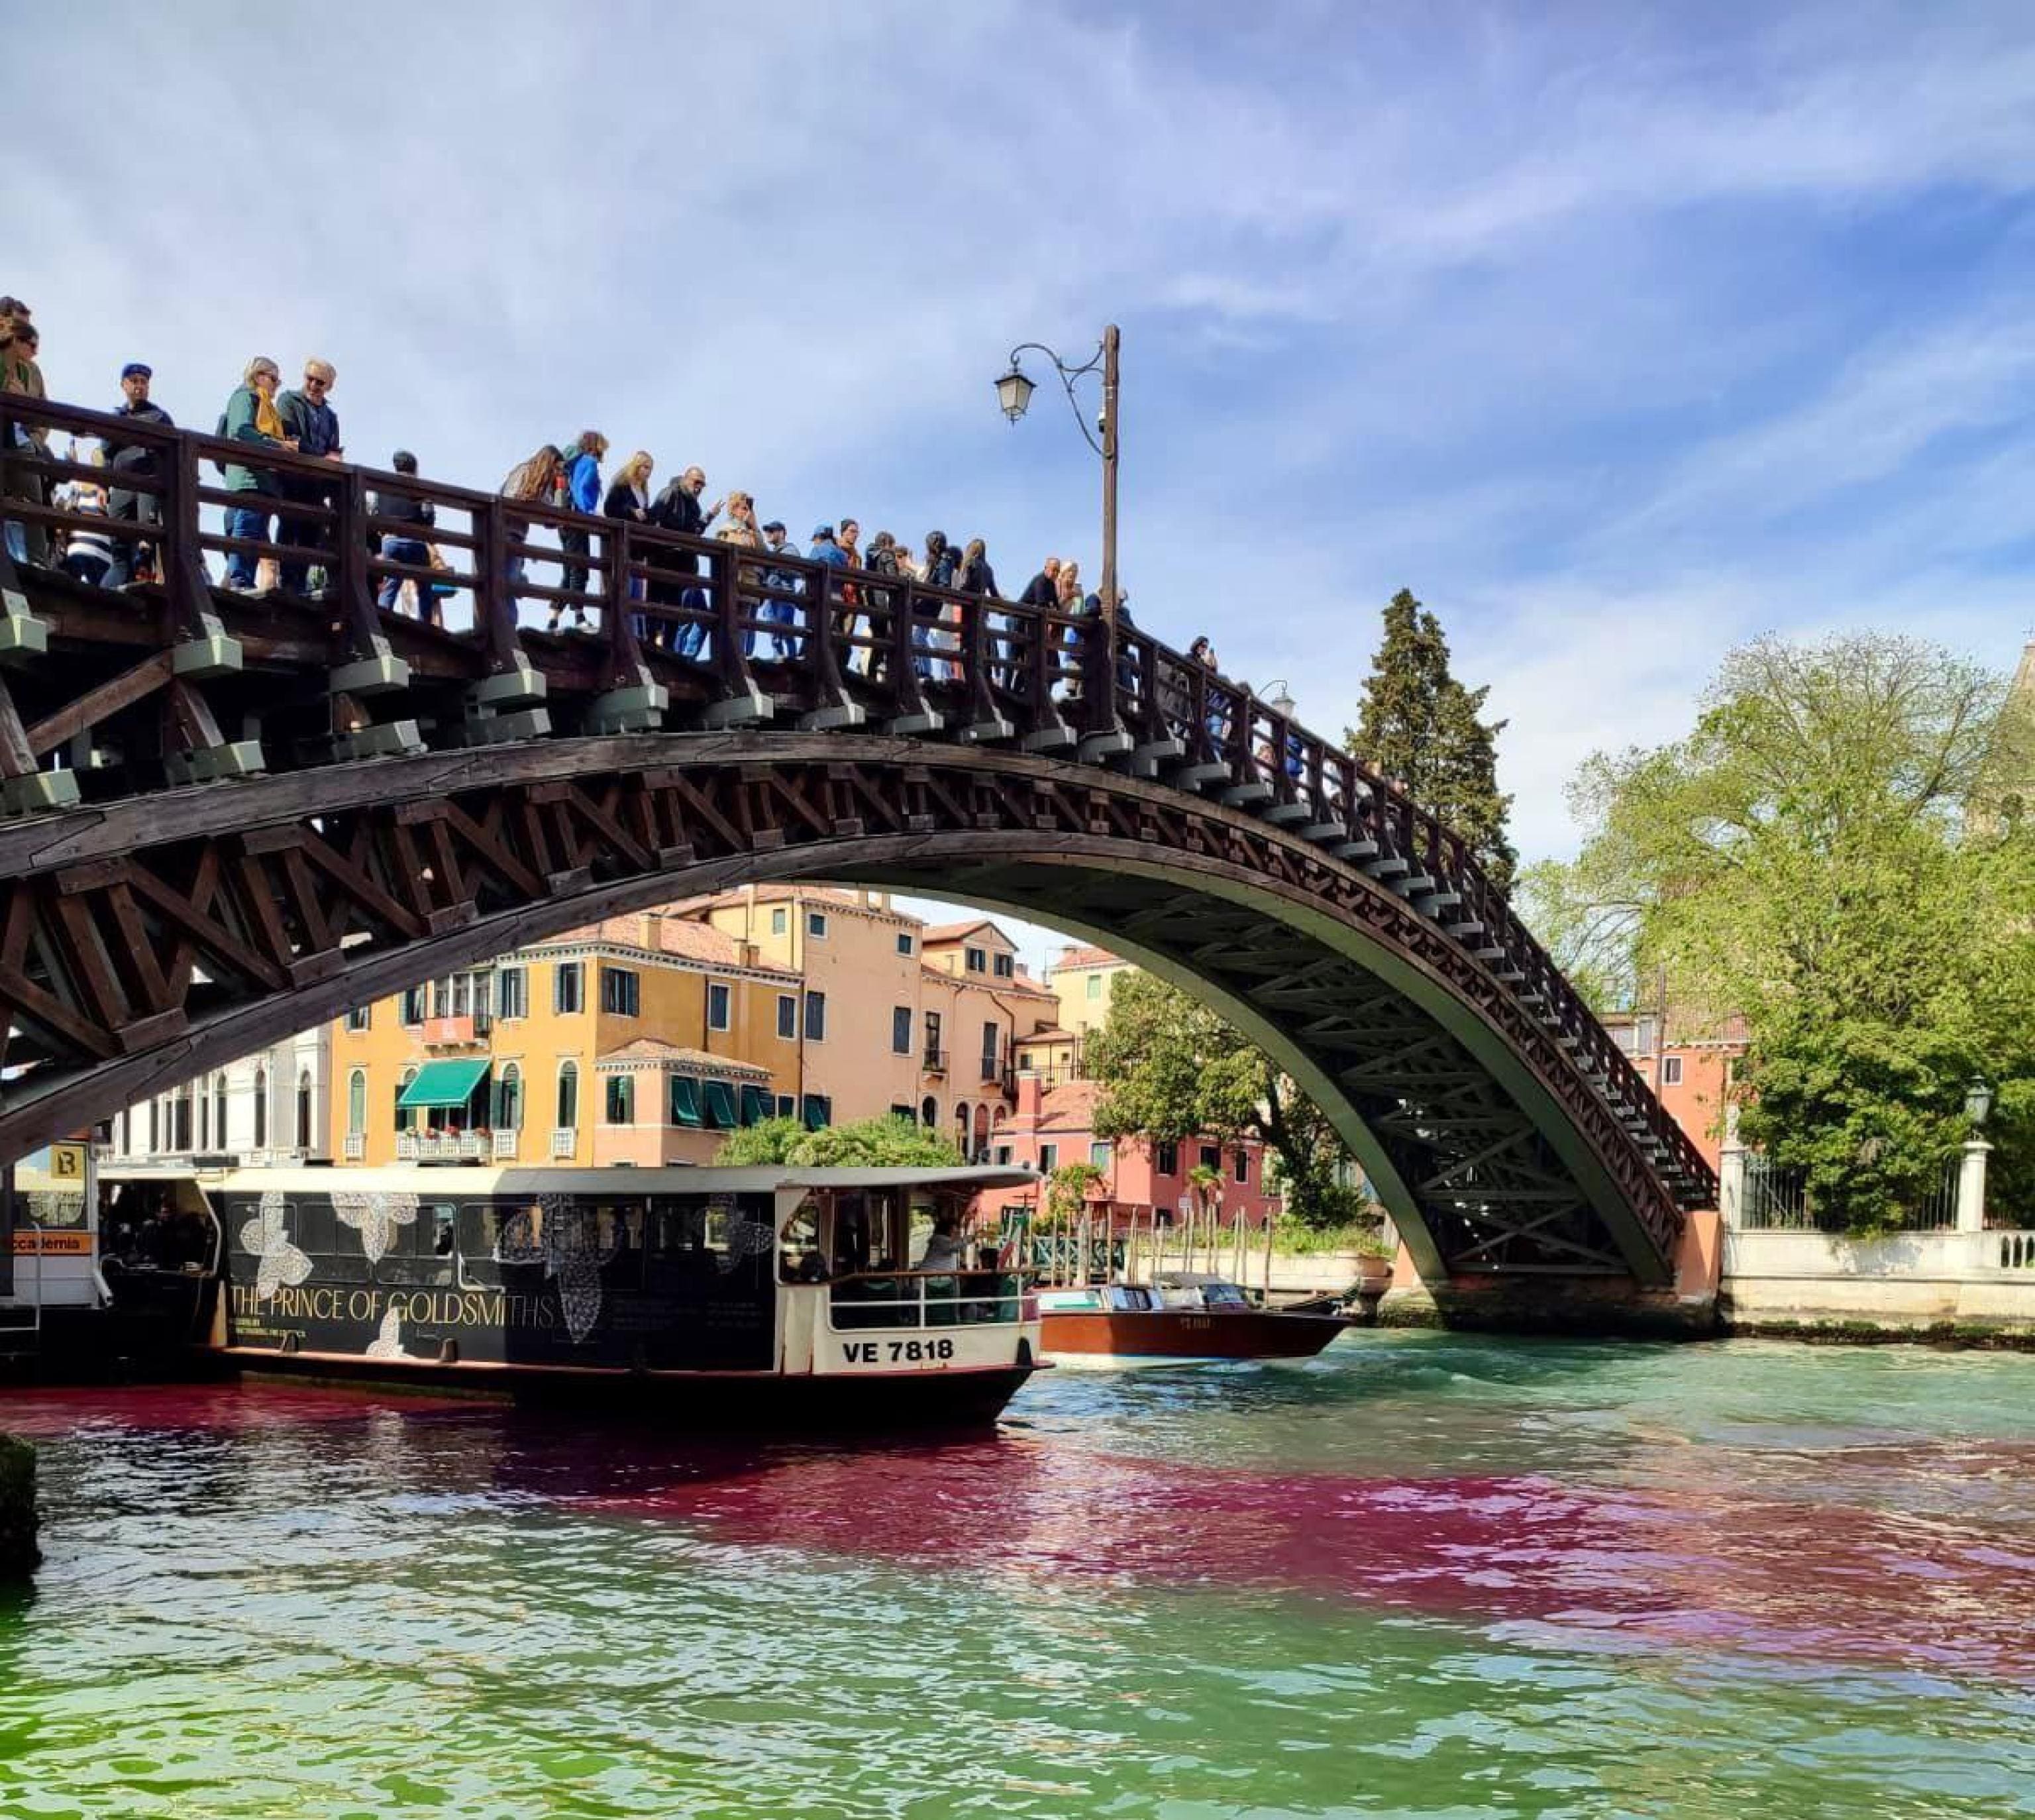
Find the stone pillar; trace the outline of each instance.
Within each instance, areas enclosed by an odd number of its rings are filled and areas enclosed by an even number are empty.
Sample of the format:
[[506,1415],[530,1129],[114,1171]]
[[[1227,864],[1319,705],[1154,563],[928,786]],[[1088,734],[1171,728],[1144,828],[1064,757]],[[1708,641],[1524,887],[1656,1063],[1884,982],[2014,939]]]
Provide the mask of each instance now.
[[27,1442],[0,1434],[0,1584],[27,1579],[39,1561],[36,1500],[36,1456]]
[[1964,1144],[1957,1198],[1957,1230],[1962,1233],[1978,1233],[1984,1230],[1987,1162],[1992,1147],[1982,1139],[1975,1136]]
[[1734,1143],[1728,1143],[1721,1150],[1719,1171],[1720,1211],[1724,1227],[1735,1230],[1743,1226],[1745,1182],[1745,1148]]

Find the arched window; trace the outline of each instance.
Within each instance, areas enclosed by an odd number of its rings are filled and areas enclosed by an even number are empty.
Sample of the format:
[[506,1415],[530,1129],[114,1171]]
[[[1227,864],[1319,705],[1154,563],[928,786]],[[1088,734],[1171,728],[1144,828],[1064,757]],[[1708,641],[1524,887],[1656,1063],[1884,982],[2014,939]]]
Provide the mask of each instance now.
[[575,1062],[569,1059],[561,1064],[558,1077],[556,1125],[561,1130],[576,1129],[577,1117],[577,1070]]
[[228,1083],[225,1072],[222,1070],[214,1076],[213,1094],[213,1145],[216,1149],[224,1152],[228,1147]]
[[983,1154],[987,1148],[990,1129],[988,1108],[986,1103],[979,1105],[975,1108],[973,1127],[974,1137],[972,1147],[964,1145],[965,1153],[972,1156]]
[[395,1090],[394,1127],[399,1132],[414,1129],[417,1116],[415,1109],[404,1109],[401,1103],[403,1095],[416,1076],[418,1071],[414,1065],[401,1070]]
[[920,1110],[920,1121],[923,1126],[929,1129],[937,1126],[939,1115],[937,1099],[933,1096],[928,1095],[923,1100]]
[[954,1117],[955,1131],[954,1143],[965,1157],[969,1149],[970,1108],[965,1102],[957,1105]]
[[210,1139],[211,1123],[210,1119],[211,1100],[205,1083],[201,1083],[196,1091],[196,1102],[197,1121],[197,1147],[200,1150],[209,1150],[211,1147]]
[[511,1062],[505,1066],[497,1085],[495,1121],[495,1129],[513,1132],[520,1129],[522,1115],[521,1076],[518,1064]]
[[171,1148],[179,1153],[189,1153],[193,1147],[194,1087],[187,1082],[177,1089],[172,1104],[173,1123]]
[[1007,1110],[1003,1105],[999,1104],[994,1108],[992,1114],[992,1125],[996,1128],[1001,1128],[1005,1122],[1007,1114]]
[[162,1147],[160,1141],[161,1130],[160,1099],[152,1097],[148,1105],[148,1149],[152,1155],[160,1152]]
[[269,1137],[269,1106],[268,1103],[269,1078],[265,1068],[258,1068],[254,1080],[254,1148],[258,1151],[266,1148]]
[[299,1150],[308,1151],[313,1147],[313,1089],[310,1072],[307,1069],[300,1072],[296,1094],[295,1144]]
[[348,1080],[347,1106],[348,1132],[351,1136],[364,1135],[367,1107],[367,1080],[365,1069],[356,1068],[351,1072]]

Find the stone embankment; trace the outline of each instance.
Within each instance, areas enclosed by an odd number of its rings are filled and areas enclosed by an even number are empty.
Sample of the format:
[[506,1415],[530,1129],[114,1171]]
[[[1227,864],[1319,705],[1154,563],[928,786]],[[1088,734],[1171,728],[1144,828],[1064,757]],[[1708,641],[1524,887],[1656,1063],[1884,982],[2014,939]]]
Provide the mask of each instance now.
[[39,1562],[36,1494],[36,1455],[27,1442],[0,1434],[0,1584],[27,1578]]

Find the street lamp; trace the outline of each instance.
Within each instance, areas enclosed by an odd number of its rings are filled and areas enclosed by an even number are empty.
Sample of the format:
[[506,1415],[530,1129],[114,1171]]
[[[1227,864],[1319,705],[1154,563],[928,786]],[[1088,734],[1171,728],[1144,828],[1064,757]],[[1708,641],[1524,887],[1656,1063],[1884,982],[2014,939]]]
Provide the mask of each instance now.
[[1968,1121],[1975,1131],[1986,1122],[1992,1108],[1992,1091],[1989,1084],[1983,1076],[1975,1075],[1967,1086],[1965,1101],[1965,1110]]
[[[1117,506],[1119,428],[1119,360],[1120,332],[1115,324],[1106,325],[1096,352],[1083,364],[1070,367],[1043,343],[1020,343],[1010,351],[1009,369],[995,382],[999,405],[1014,425],[1025,415],[1036,385],[1021,367],[1020,356],[1026,351],[1037,351],[1051,363],[1059,377],[1084,438],[1100,458],[1103,469],[1102,573],[1100,594],[1104,616],[1113,631],[1117,615]],[[1100,372],[1104,397],[1099,421],[1100,439],[1089,429],[1075,387],[1077,379]]]

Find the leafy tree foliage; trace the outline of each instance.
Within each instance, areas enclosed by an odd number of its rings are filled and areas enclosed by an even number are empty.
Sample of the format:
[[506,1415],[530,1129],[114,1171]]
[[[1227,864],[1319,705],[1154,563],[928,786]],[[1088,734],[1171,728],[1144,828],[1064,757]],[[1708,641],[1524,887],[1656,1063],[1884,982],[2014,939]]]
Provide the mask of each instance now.
[[1213,1012],[1166,982],[1141,972],[1121,978],[1113,990],[1108,1021],[1088,1037],[1084,1055],[1088,1072],[1103,1085],[1093,1119],[1097,1136],[1184,1144],[1203,1137],[1227,1146],[1254,1136],[1273,1152],[1288,1213],[1306,1224],[1333,1223],[1349,1216],[1354,1196],[1336,1180],[1348,1152],[1326,1118],[1268,1059]]
[[946,1140],[909,1120],[893,1115],[811,1130],[792,1117],[772,1118],[728,1135],[715,1156],[716,1164],[723,1166],[784,1164],[807,1166],[875,1167],[946,1167],[960,1166],[963,1159]]
[[1078,1161],[1058,1166],[1047,1178],[1046,1204],[1049,1224],[1059,1229],[1070,1227],[1081,1217],[1091,1188],[1104,1180],[1104,1171],[1089,1162]]
[[1859,633],[1804,646],[1768,639],[1731,654],[1703,698],[1695,733],[1674,745],[1593,757],[1579,774],[1574,799],[1592,834],[1560,887],[1573,902],[1641,902],[1638,960],[1668,969],[1676,1003],[1743,1015],[1751,1047],[1740,1074],[1740,1131],[1781,1166],[1804,1169],[1814,1201],[1859,1231],[1878,1229],[1921,1200],[1966,1134],[1962,1106],[1968,1080],[1981,1073],[1996,1083],[1995,1202],[2035,1207],[2035,830],[2019,807],[2035,774],[2035,739],[2001,678],[1946,651],[1903,637]]
[[1500,887],[1509,885],[1518,855],[1505,836],[1511,799],[1496,787],[1495,739],[1507,723],[1481,718],[1489,688],[1467,690],[1452,674],[1448,646],[1436,616],[1403,588],[1383,610],[1383,635],[1364,688],[1358,727],[1345,729],[1345,748],[1382,774],[1400,783],[1411,797],[1468,841]]

